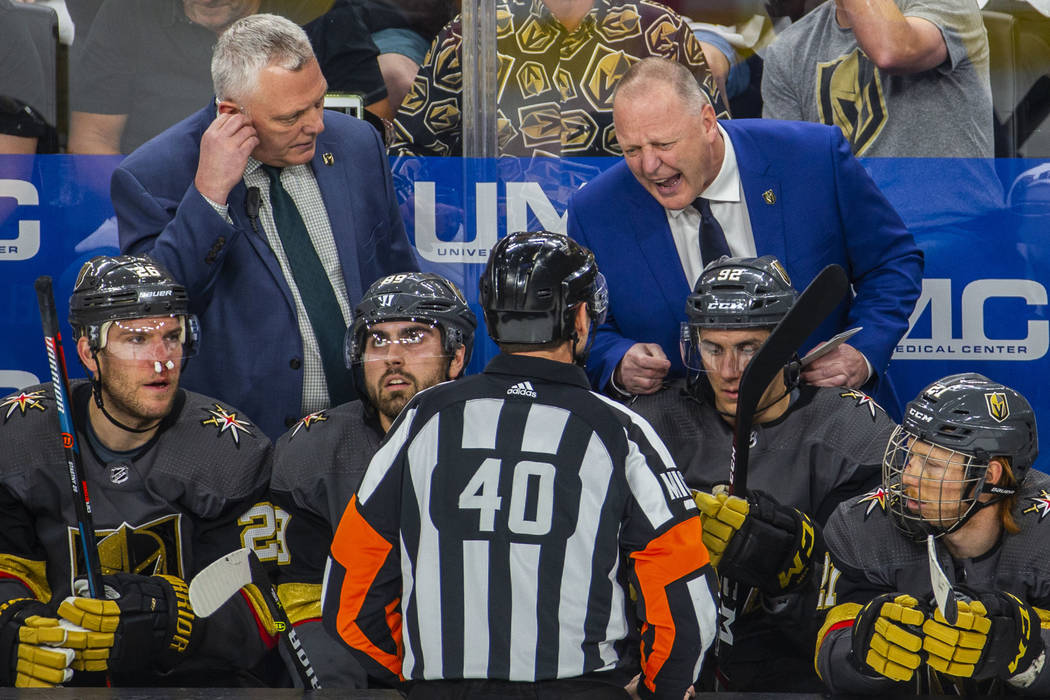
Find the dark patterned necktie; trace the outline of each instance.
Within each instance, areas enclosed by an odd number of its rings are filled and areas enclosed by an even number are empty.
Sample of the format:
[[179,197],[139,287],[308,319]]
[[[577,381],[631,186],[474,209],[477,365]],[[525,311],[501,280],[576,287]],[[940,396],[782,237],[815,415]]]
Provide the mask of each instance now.
[[270,182],[270,198],[275,226],[286,255],[292,275],[316,338],[326,380],[331,406],[336,406],[354,398],[350,375],[344,364],[343,344],[345,324],[334,290],[322,264],[298,209],[291,197],[280,183],[281,168],[267,165],[261,165]]
[[701,258],[704,267],[723,256],[731,256],[723,229],[712,213],[709,200],[699,196],[692,204],[701,215],[699,230],[699,242]]

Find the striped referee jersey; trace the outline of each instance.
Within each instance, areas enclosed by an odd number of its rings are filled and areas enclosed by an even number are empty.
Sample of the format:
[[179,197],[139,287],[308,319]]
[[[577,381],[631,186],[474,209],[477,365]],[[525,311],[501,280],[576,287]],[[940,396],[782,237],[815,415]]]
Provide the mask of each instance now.
[[[526,356],[500,354],[479,374],[417,393],[392,426],[343,516],[333,540],[322,596],[324,624],[347,643],[370,674],[383,680],[492,678],[516,681],[541,681],[615,669],[624,661],[631,621],[641,622],[642,693],[679,699],[699,673],[700,660],[716,634],[716,583],[701,538],[700,520],[688,488],[664,446],[648,423],[625,407],[590,391],[584,371],[574,365]],[[636,603],[628,595],[629,582],[638,593]]]

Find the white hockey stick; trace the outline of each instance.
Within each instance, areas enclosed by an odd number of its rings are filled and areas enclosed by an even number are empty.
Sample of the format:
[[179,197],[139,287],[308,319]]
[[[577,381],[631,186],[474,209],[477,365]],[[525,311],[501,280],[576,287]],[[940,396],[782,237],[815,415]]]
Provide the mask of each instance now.
[[930,534],[927,538],[927,545],[931,583],[933,590],[937,607],[941,612],[946,621],[954,626],[958,617],[957,599],[950,581],[944,572],[938,560],[937,556],[934,536]]
[[189,600],[195,614],[203,618],[211,616],[246,585],[255,584],[264,597],[269,596],[268,607],[276,625],[281,643],[295,662],[296,670],[304,688],[321,689],[321,684],[265,570],[254,551],[249,548],[242,548],[224,556],[211,563],[195,575],[189,585]]

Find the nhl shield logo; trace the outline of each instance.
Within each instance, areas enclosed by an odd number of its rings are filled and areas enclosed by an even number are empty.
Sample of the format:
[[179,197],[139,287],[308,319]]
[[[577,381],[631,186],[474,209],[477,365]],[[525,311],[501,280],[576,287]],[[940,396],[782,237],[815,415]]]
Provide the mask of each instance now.
[[1003,422],[1010,414],[1006,396],[1004,392],[994,392],[985,394],[986,402],[990,416],[998,422]]

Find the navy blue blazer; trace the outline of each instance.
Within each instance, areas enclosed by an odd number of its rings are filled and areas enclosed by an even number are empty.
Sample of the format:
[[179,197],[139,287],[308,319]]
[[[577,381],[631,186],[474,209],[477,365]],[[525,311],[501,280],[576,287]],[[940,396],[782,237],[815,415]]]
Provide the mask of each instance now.
[[[839,306],[807,342],[804,350],[848,327],[864,326],[849,342],[872,362],[876,385],[888,366],[894,347],[907,330],[909,317],[920,290],[924,257],[903,222],[856,159],[838,128],[810,123],[755,119],[722,121],[735,150],[758,255],[773,255],[780,259],[800,292],[826,264],[837,263],[846,268],[855,296]],[[663,207],[644,189],[622,161],[589,182],[571,197],[568,212],[568,234],[592,250],[609,283],[610,309],[608,320],[597,332],[588,362],[588,373],[595,388],[605,388],[624,353],[636,342],[658,342],[672,363],[671,377],[684,374],[678,343],[681,322],[685,321],[685,301],[695,280],[686,280]],[[893,400],[883,387],[879,398]]]
[[[175,125],[131,153],[112,174],[111,195],[117,216],[121,251],[149,255],[166,266],[187,288],[193,310],[201,321],[202,341],[199,356],[188,361],[182,386],[226,400],[240,408],[274,441],[301,415],[303,349],[291,293],[261,227],[255,233],[245,212],[246,188],[242,180],[228,195],[230,224],[223,220],[194,187],[201,136],[216,115],[212,104]],[[419,269],[396,203],[388,160],[379,134],[365,122],[334,112],[324,112],[325,130],[319,135],[312,165],[331,225],[351,306],[356,304],[370,284],[382,275]]]

